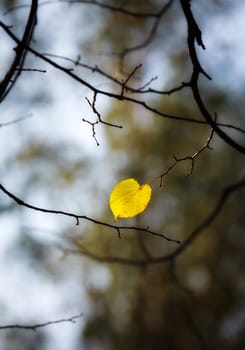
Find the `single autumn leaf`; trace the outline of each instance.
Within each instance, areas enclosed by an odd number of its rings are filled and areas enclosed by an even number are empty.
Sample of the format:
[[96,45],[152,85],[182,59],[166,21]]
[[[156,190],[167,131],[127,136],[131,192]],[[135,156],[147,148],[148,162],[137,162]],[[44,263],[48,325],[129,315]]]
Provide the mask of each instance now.
[[131,178],[122,181],[117,184],[114,188],[111,193],[109,202],[111,210],[114,216],[115,221],[120,218],[126,218],[133,217],[145,210],[150,200],[151,196],[152,189],[151,189],[150,185],[146,184],[140,185],[135,179]]

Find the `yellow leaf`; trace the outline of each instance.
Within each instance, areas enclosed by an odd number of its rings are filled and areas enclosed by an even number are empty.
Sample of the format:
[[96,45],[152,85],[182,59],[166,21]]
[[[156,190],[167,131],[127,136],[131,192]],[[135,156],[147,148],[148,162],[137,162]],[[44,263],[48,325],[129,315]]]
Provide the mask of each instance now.
[[126,218],[133,217],[140,213],[144,211],[150,201],[152,189],[151,189],[150,185],[146,184],[140,185],[135,179],[131,178],[122,181],[117,184],[114,188],[111,193],[109,202],[111,210],[114,216],[115,222],[119,218]]

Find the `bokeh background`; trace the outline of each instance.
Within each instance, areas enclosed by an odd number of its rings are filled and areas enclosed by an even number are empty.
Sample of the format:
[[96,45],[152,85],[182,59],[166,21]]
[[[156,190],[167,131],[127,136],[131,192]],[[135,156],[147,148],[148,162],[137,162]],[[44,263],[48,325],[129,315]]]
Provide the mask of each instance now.
[[[116,257],[128,259],[146,259],[150,256],[156,257],[172,251],[176,247],[173,243],[136,231],[124,232],[120,240],[115,231],[81,219],[79,226],[73,218],[41,213],[17,205],[1,192],[0,196],[0,230],[1,234],[0,255],[0,326],[11,324],[32,324],[61,319],[82,313],[82,317],[75,324],[67,323],[52,325],[35,331],[16,329],[0,330],[0,348],[5,350],[152,349],[180,350],[197,349],[243,350],[245,346],[245,289],[244,268],[245,231],[244,189],[231,197],[214,223],[203,232],[175,262],[145,266],[103,262],[89,257],[88,252],[95,257]],[[92,91],[29,53],[24,68],[43,70],[47,72],[24,71],[13,89],[0,106],[1,182],[12,192],[29,203],[45,208],[72,212],[114,224],[108,204],[109,195],[115,184],[124,178],[133,177],[143,182],[162,173],[173,161],[172,154],[181,157],[193,154],[204,145],[210,133],[208,126],[169,120],[153,114],[138,105],[98,95],[96,106],[104,121],[124,126],[120,129],[100,124],[95,126],[96,140],[93,136],[91,125],[81,119],[95,121],[96,117],[86,99],[93,100]],[[191,69],[186,43],[186,23],[178,1],[174,1],[171,7],[162,18],[154,36],[148,45],[128,53],[121,62],[119,55],[124,50],[145,42],[154,23],[154,18],[131,16],[90,3],[62,1],[40,1],[36,26],[32,46],[41,53],[63,56],[51,58],[99,88],[108,91],[119,93],[121,88],[108,79],[84,67],[76,66],[65,58],[69,58],[99,68],[118,79],[125,79],[138,64],[144,65],[131,77],[130,86],[141,87],[155,77],[150,87],[164,91],[179,85],[190,77]],[[127,225],[148,226],[153,230],[182,241],[212,210],[223,187],[236,181],[245,174],[243,157],[214,135],[211,144],[213,150],[206,150],[196,159],[193,173],[186,177],[191,163],[181,162],[165,177],[163,187],[159,187],[159,180],[153,183],[153,198],[146,212],[135,218],[119,222]],[[201,91],[207,105],[212,112],[217,112],[219,121],[245,128],[244,109],[245,62],[244,39],[245,5],[243,1],[192,0],[193,11],[203,33],[206,51],[198,51],[201,62],[213,81],[201,80]],[[190,117],[201,118],[189,91],[185,89],[168,96],[157,94],[132,94],[166,113]],[[4,0],[0,5],[0,20],[9,25],[18,37],[22,36],[29,10],[28,2]],[[163,0],[126,1],[111,0],[105,3],[142,13],[156,13],[164,4]],[[1,30],[0,77],[3,78],[13,57],[14,42]],[[245,142],[243,132],[225,130],[241,143]],[[23,120],[5,125],[19,118]]]

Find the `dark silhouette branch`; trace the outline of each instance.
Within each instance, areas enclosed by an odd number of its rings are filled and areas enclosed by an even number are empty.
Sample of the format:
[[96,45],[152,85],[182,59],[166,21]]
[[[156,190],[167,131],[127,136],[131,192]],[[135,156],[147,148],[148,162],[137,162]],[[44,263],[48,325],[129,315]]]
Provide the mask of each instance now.
[[47,71],[45,70],[33,68],[17,68],[16,71],[27,72],[33,72],[46,73]]
[[212,117],[205,105],[201,97],[199,90],[198,83],[200,74],[202,74],[209,79],[211,79],[201,66],[200,62],[197,55],[195,44],[196,43],[204,49],[205,47],[202,40],[202,36],[201,31],[196,22],[193,16],[191,8],[191,0],[180,0],[185,17],[186,17],[188,32],[187,42],[189,51],[190,58],[192,62],[193,70],[190,87],[191,87],[194,99],[200,112],[204,118],[219,136],[228,144],[233,148],[240,152],[240,153],[245,154],[245,147],[236,142],[221,129],[220,128]]
[[[145,89],[151,82],[157,79],[157,77],[151,78],[149,82],[145,83],[142,87],[134,88],[123,81],[119,80],[111,75],[100,69],[97,65],[93,66],[80,62],[81,57],[79,55],[76,60],[66,57],[48,53],[42,55],[46,57],[51,57],[64,60],[72,63],[76,66],[80,66],[81,67],[89,70],[94,73],[97,73],[115,83],[121,87],[126,92],[138,94],[149,94],[168,95],[168,96],[185,88],[190,87],[190,82],[182,82],[181,85],[175,87],[168,90],[158,90],[150,88]],[[242,133],[245,133],[245,130],[240,127],[234,125],[225,123],[218,122],[216,123],[219,127],[223,127],[233,129]],[[201,124],[209,124],[205,121],[201,120],[190,120],[184,120],[196,123],[197,122]],[[158,115],[160,111],[153,112]],[[134,67],[137,68],[143,66],[141,65]],[[71,73],[74,69],[70,69]],[[67,69],[64,66],[63,69]]]
[[96,136],[95,126],[99,124],[99,120],[98,119],[93,122],[90,121],[84,118],[82,118],[82,121],[90,125],[92,130],[92,139],[93,137],[95,141],[97,146],[101,145],[100,144]]
[[92,136],[94,139],[98,147],[100,145],[96,136],[96,132],[95,129],[96,125],[101,124],[103,124],[110,127],[121,128],[123,127],[120,125],[115,124],[107,122],[102,119],[101,115],[98,111],[96,107],[96,102],[97,94],[95,91],[94,96],[92,102],[86,97],[85,98],[88,103],[92,109],[93,113],[97,116],[97,119],[93,122],[90,121],[84,118],[82,118],[82,121],[87,123],[91,126],[92,130]]
[[161,233],[155,232],[151,230],[148,228],[144,228],[133,226],[118,226],[101,221],[92,218],[85,215],[79,215],[74,213],[58,210],[53,210],[45,208],[42,208],[28,203],[19,198],[9,191],[1,184],[0,185],[0,190],[13,200],[19,205],[37,211],[48,214],[54,214],[61,215],[74,218],[76,222],[76,225],[78,225],[80,220],[86,220],[91,222],[95,224],[110,228],[116,231],[119,236],[121,231],[136,230],[150,234],[157,237],[162,238],[170,242],[177,243],[179,245],[180,241],[170,238]]
[[0,326],[0,330],[19,329],[26,330],[30,330],[34,331],[40,328],[43,328],[52,325],[54,325],[62,323],[76,323],[77,320],[81,318],[83,314],[81,312],[80,314],[67,318],[51,321],[46,321],[48,322],[34,324],[32,325],[16,324]]
[[31,40],[36,22],[37,11],[38,7],[38,0],[32,0],[31,8],[22,39],[18,41],[17,46],[15,49],[16,54],[15,58],[10,67],[8,71],[3,79],[0,84],[0,102],[4,101],[3,100],[10,91],[16,82],[21,73],[23,67],[26,54],[28,46]]
[[[27,49],[33,54],[49,64],[54,67],[68,75],[73,79],[78,82],[85,86],[94,92],[94,93],[99,94],[118,100],[122,101],[126,101],[137,104],[141,106],[147,110],[158,116],[176,121],[180,121],[206,125],[208,122],[204,120],[173,115],[167,114],[162,112],[155,108],[150,106],[144,101],[138,100],[124,95],[112,93],[103,90],[97,89],[92,85],[75,74],[74,74],[72,69],[68,69],[60,65],[54,61],[48,58],[48,54],[41,54],[37,51],[29,47]],[[141,88],[133,90],[131,87],[125,86],[125,89],[129,90],[136,93],[144,93],[148,92],[152,93],[165,94],[169,95],[189,85],[189,83],[182,83],[182,85],[178,87],[172,89],[168,91],[159,91],[152,89],[148,89],[145,91],[141,90]],[[0,25],[8,34],[13,40],[19,43],[19,40],[5,24],[0,20]],[[228,128],[234,129],[243,133],[245,132],[242,128],[229,124],[221,123],[215,125],[217,125]],[[106,76],[106,74],[97,67],[91,67],[87,66],[87,68],[100,73]],[[118,83],[122,86],[123,83],[118,81],[112,77],[109,78]],[[84,67],[87,65],[83,65]]]
[[[68,62],[73,63],[75,67],[81,67],[89,70],[94,73],[97,73],[113,82],[118,85],[122,88],[127,92],[139,94],[147,94],[152,93],[162,95],[170,95],[185,88],[185,87],[189,87],[190,83],[188,83],[182,82],[180,86],[175,87],[169,90],[158,90],[150,88],[145,89],[148,86],[155,80],[158,78],[156,77],[151,78],[148,82],[144,83],[144,85],[137,88],[133,88],[133,87],[128,85],[127,83],[129,79],[127,79],[127,82],[118,79],[104,71],[97,65],[93,66],[91,66],[87,64],[81,62],[81,58],[79,54],[76,60],[66,57],[59,55],[48,53],[47,53],[42,54],[46,57],[61,59]],[[140,65],[136,66],[137,69],[143,66],[142,65],[141,63]]]
[[199,150],[195,152],[190,156],[178,157],[174,155],[173,156],[173,161],[161,174],[154,177],[146,182],[150,182],[157,179],[160,179],[160,187],[162,187],[163,183],[163,178],[170,173],[170,171],[174,168],[175,168],[178,163],[186,161],[190,161],[190,167],[188,172],[186,175],[186,177],[190,176],[193,172],[195,163],[195,159],[206,149],[212,150],[211,146],[210,145],[212,138],[213,138],[214,130],[212,129],[208,138],[206,142]]
[[121,96],[125,95],[124,94],[125,89],[126,91],[126,86],[128,82],[133,76],[136,72],[136,71],[142,67],[142,64],[140,64],[137,66],[129,73],[127,78],[123,81],[122,82],[120,85],[121,85]]
[[[190,169],[186,175],[186,177],[190,176],[193,172],[194,167],[195,163],[195,159],[206,149],[213,150],[210,145],[211,141],[213,137],[214,131],[214,129],[212,129],[210,135],[207,140],[205,144],[197,151],[191,156],[187,156],[185,157],[179,158],[175,156],[173,156],[176,162],[176,164],[179,162],[187,160],[191,161]],[[161,178],[162,181],[162,177],[165,175],[162,175]]]
[[[144,101],[138,100],[131,97],[102,90],[97,88],[80,77],[73,73],[73,70],[62,66],[35,50],[29,47],[27,49],[36,56],[48,63],[52,66],[66,74],[79,83],[91,90],[98,95],[103,95],[108,97],[114,99],[121,101],[127,101],[141,106],[147,110],[151,112],[164,118],[173,119],[171,120],[181,121],[199,124],[207,124],[207,122],[202,120],[167,114],[160,111],[155,108],[150,106]],[[5,24],[0,20],[0,25],[8,34],[13,40],[19,43],[19,40]]]

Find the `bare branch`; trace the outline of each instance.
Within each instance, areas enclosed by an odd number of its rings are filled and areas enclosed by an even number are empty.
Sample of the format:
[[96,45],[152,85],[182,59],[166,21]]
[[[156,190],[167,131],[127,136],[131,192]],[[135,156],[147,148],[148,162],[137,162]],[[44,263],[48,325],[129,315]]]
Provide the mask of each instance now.
[[0,84],[0,102],[3,101],[4,97],[7,95],[14,85],[18,78],[20,74],[23,67],[24,62],[27,50],[27,46],[28,46],[31,40],[36,22],[37,11],[38,7],[38,0],[32,0],[31,8],[28,19],[23,36],[21,41],[18,41],[17,46],[15,49],[16,54],[15,58],[10,67],[8,71],[3,79]]
[[52,321],[48,321],[43,323],[39,323],[31,325],[17,324],[8,325],[0,326],[0,330],[13,329],[31,330],[34,331],[38,329],[39,328],[43,328],[52,325],[63,323],[76,323],[77,320],[81,318],[83,314],[81,312],[80,314],[67,318]]
[[99,146],[100,145],[98,140],[96,136],[95,126],[100,123],[99,122],[97,119],[95,122],[92,122],[84,118],[82,118],[82,121],[89,124],[91,126],[92,130],[92,137],[93,137],[95,141],[97,146]]
[[196,50],[195,43],[196,43],[204,49],[205,49],[202,39],[201,35],[201,31],[196,22],[193,16],[191,9],[191,4],[189,0],[180,0],[184,14],[186,18],[188,30],[188,36],[187,40],[189,52],[190,57],[192,62],[193,70],[191,82],[191,87],[194,99],[203,117],[220,137],[228,144],[233,148],[240,152],[240,153],[245,154],[245,147],[238,143],[228,135],[220,128],[212,117],[205,105],[201,97],[199,90],[198,83],[199,79],[199,75],[202,74],[209,79],[211,79],[201,66]]
[[132,71],[133,72],[130,72],[127,78],[122,82],[121,87],[122,87],[121,92],[121,96],[125,95],[124,94],[125,88],[126,90],[126,85],[128,82],[133,76],[136,72],[136,71],[142,67],[142,64],[139,64],[139,65],[135,67]]
[[[192,123],[197,124],[202,124],[204,125],[209,124],[207,121],[193,118],[189,118],[181,116],[167,114],[162,112],[155,108],[150,106],[144,101],[134,99],[128,96],[121,96],[121,94],[117,94],[98,89],[72,72],[72,70],[62,66],[35,50],[29,47],[26,48],[36,56],[48,63],[52,66],[63,72],[69,76],[76,81],[80,83],[88,88],[98,95],[100,94],[114,99],[122,101],[126,101],[137,104],[141,106],[147,110],[159,116],[176,121],[180,121]],[[9,35],[13,40],[19,43],[19,40],[5,24],[0,20],[0,25]],[[217,125],[229,128],[232,128],[244,133],[245,132],[242,128],[238,127],[228,124],[215,124]],[[175,89],[179,90],[184,87],[185,83],[183,83],[181,87],[171,90],[167,92],[162,92],[162,94],[171,94]],[[148,92],[153,92],[156,90],[151,90]]]
[[[162,95],[170,95],[173,93],[183,89],[183,88],[191,86],[190,85],[190,83],[188,83],[182,82],[181,85],[168,90],[158,90],[150,88],[145,89],[151,84],[151,83],[157,79],[157,77],[155,77],[151,78],[148,82],[144,83],[144,85],[137,88],[134,88],[123,81],[120,80],[109,74],[101,69],[98,65],[92,66],[89,65],[81,62],[81,58],[79,54],[76,59],[76,60],[60,55],[53,54],[49,53],[44,53],[43,56],[48,57],[60,59],[72,63],[77,67],[81,67],[89,70],[94,73],[97,73],[115,83],[121,87],[122,88],[124,87],[125,91],[132,93],[141,94],[147,94],[152,93]],[[142,65],[141,63],[140,65],[136,66],[137,69],[141,67]]]
[[[190,82],[182,82],[180,86],[175,87],[168,90],[158,90],[150,88],[147,89],[145,88],[158,77],[151,78],[149,82],[145,83],[142,87],[134,88],[117,79],[99,68],[98,66],[91,66],[80,62],[80,58],[79,54],[76,60],[66,57],[48,53],[44,53],[46,54],[41,54],[45,57],[52,57],[65,60],[69,62],[74,63],[75,66],[79,66],[89,70],[97,73],[105,77],[122,87],[124,84],[125,91],[132,93],[141,94],[148,94],[150,93],[162,95],[170,95],[187,87],[190,87]],[[151,109],[147,104],[145,108],[150,110],[157,115],[171,119],[202,124],[208,124],[206,121],[194,119],[179,117],[172,116],[164,114],[164,116],[161,111]],[[237,132],[245,133],[245,130],[238,126],[231,124],[217,122],[217,126],[236,130]],[[74,71],[72,69],[68,69],[65,67],[60,66],[59,69],[64,70],[65,73]],[[132,100],[129,102],[133,102],[142,105],[143,101]],[[97,91],[95,89],[94,93],[98,94],[99,93],[103,94],[103,91]],[[123,97],[124,100],[127,100],[127,96],[126,98]],[[112,126],[118,127],[120,126],[113,125]],[[53,64],[49,62],[51,65]]]
[[122,126],[120,125],[115,124],[107,122],[103,120],[102,119],[101,115],[98,111],[96,107],[96,102],[97,94],[98,93],[94,92],[94,95],[92,103],[86,96],[85,98],[95,114],[97,115],[97,120],[94,122],[92,122],[84,118],[83,117],[82,121],[88,123],[92,128],[92,137],[94,138],[97,145],[98,147],[99,145],[99,143],[97,137],[96,139],[96,135],[95,126],[99,124],[99,123],[103,124],[107,126],[118,128],[122,128]]
[[46,73],[47,71],[45,70],[33,68],[17,68],[16,71],[27,72],[33,72]]
[[211,146],[210,148],[210,143],[213,137],[214,131],[213,129],[212,129],[208,138],[205,144],[197,151],[192,155],[190,156],[185,156],[180,158],[173,155],[173,161],[161,174],[154,177],[147,181],[148,182],[150,182],[159,178],[160,178],[160,187],[162,187],[163,182],[163,178],[167,175],[168,175],[171,170],[179,163],[185,161],[189,161],[191,162],[189,171],[188,172],[186,175],[186,177],[190,176],[193,172],[195,161],[196,158],[206,149],[212,150]]
[[101,221],[92,218],[85,215],[79,215],[74,213],[58,210],[53,210],[39,207],[25,202],[10,192],[1,184],[0,185],[0,190],[13,200],[19,205],[37,211],[45,213],[61,215],[71,217],[75,219],[76,221],[76,225],[79,224],[79,219],[86,220],[94,223],[95,224],[107,227],[112,229],[116,231],[120,238],[120,232],[123,230],[127,231],[128,230],[138,230],[138,231],[147,233],[157,237],[162,238],[170,242],[177,243],[179,245],[180,241],[170,238],[165,235],[164,234],[153,231],[148,228],[144,228],[133,226],[118,226]]
[[[194,118],[190,118],[179,116],[167,114],[160,111],[155,108],[150,106],[144,101],[138,100],[124,95],[113,93],[99,89],[89,83],[75,74],[74,74],[72,70],[62,66],[45,56],[41,54],[37,51],[29,47],[27,49],[36,56],[48,63],[52,66],[63,72],[79,83],[85,86],[91,90],[98,95],[103,95],[108,97],[114,99],[121,101],[126,101],[137,104],[143,107],[147,110],[153,113],[162,117],[174,120],[179,121],[189,122],[199,124],[207,124],[207,121],[199,120]],[[4,23],[0,21],[0,26],[8,33],[10,37],[18,43],[20,41]]]
[[193,173],[194,166],[195,162],[195,158],[206,149],[212,150],[211,146],[210,148],[210,143],[213,137],[214,131],[214,129],[212,129],[209,137],[208,138],[206,143],[197,151],[191,156],[187,156],[182,158],[178,158],[174,156],[174,160],[175,158],[176,162],[178,162],[186,160],[190,160],[191,161],[191,165],[189,170],[186,176],[187,177]]

